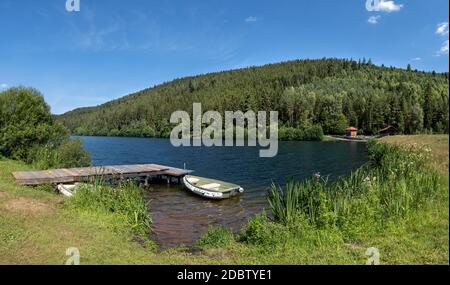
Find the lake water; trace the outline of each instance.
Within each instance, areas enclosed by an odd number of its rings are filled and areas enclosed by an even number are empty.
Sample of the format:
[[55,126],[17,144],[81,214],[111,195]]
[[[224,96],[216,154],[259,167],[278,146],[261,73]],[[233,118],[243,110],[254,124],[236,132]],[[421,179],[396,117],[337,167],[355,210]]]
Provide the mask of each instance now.
[[153,221],[153,228],[156,240],[163,248],[182,244],[190,245],[204,233],[210,225],[222,225],[237,231],[251,216],[268,208],[267,199],[267,190],[272,182],[282,185],[291,177],[300,180],[310,177],[316,173],[327,176],[332,180],[348,173],[364,164],[368,160],[365,143],[336,141],[330,142],[280,142],[278,155],[273,158],[260,158],[258,147],[187,147],[176,148],[171,145],[169,140],[163,139],[100,137],[80,137],[86,149],[91,155],[94,165],[99,166],[104,165],[154,163],[175,167],[191,169],[195,171],[195,175],[213,178],[240,184],[246,192],[229,200],[217,201],[206,200],[187,192],[180,185],[154,184],[149,191],[145,191],[145,196],[148,201]]

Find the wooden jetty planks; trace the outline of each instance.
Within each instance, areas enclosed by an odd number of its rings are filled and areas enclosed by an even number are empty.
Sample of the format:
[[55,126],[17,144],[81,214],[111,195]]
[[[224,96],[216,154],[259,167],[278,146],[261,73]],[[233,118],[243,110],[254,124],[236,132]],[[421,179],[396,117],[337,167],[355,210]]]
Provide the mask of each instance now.
[[[178,168],[170,167],[169,168],[165,170],[165,174],[169,176],[176,177],[181,177],[193,172],[194,171],[183,169]],[[152,164],[150,165],[157,168],[160,167],[164,167],[164,166],[156,164]]]
[[92,178],[103,176],[111,177],[124,178],[146,177],[159,175],[163,175],[176,178],[184,176],[192,172],[192,171],[155,164],[139,164],[135,165],[118,165],[98,167],[70,168],[72,169],[56,169],[40,171],[28,171],[14,172],[12,173],[18,184],[25,185],[35,185],[51,183],[69,183],[86,181]]

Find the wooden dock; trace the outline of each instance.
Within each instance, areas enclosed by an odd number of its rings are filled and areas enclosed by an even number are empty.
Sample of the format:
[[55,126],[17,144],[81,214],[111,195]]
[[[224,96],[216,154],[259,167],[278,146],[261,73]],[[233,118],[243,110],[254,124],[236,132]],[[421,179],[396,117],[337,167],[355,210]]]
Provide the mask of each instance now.
[[96,167],[73,168],[67,169],[56,169],[41,171],[28,171],[14,172],[12,173],[18,184],[23,185],[55,184],[81,182],[87,182],[99,177],[107,179],[116,179],[139,178],[146,179],[157,176],[165,177],[169,179],[174,178],[181,178],[193,171],[155,164],[138,164],[136,165],[120,165]]

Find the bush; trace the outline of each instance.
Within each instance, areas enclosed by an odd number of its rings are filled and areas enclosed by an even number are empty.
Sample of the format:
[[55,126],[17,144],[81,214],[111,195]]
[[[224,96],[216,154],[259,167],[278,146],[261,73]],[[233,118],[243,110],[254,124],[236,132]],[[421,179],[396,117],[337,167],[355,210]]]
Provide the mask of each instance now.
[[0,93],[0,134],[0,154],[14,159],[27,160],[30,150],[37,145],[43,145],[50,142],[56,144],[65,138],[68,134],[67,130],[61,125],[54,122],[50,112],[50,108],[45,102],[43,96],[37,90],[20,87],[21,88],[12,88]]
[[72,199],[68,200],[68,206],[77,210],[83,210],[104,211],[116,214],[120,217],[124,217],[127,227],[135,234],[141,236],[145,236],[149,234],[151,225],[151,218],[146,204],[143,198],[141,189],[133,183],[125,183],[121,184],[117,187],[112,187],[104,185],[101,180],[96,180],[92,185],[84,184],[77,188],[77,193]]
[[90,160],[88,155],[82,148],[81,142],[77,141],[71,141],[69,138],[68,130],[59,123],[54,121],[50,111],[50,107],[46,103],[41,93],[34,89],[28,88],[20,87],[18,88],[12,88],[0,93],[0,155],[14,159],[18,159],[33,164],[38,168],[45,169],[53,167],[72,167],[85,166],[90,164]]
[[200,246],[223,247],[229,246],[234,240],[234,236],[232,232],[224,227],[220,226],[221,227],[209,227],[207,233],[202,236],[197,242],[196,244]]
[[57,147],[56,151],[59,157],[59,162],[57,167],[69,168],[67,167],[85,167],[91,165],[91,160],[89,155],[84,149],[81,141],[79,139],[75,140],[70,140],[66,141]]
[[304,130],[302,136],[302,140],[307,141],[322,141],[324,136],[323,130],[321,126],[319,125],[314,125]]
[[279,128],[279,139],[285,141],[322,141],[324,136],[322,128],[320,125],[315,125],[313,126],[307,127],[303,129],[294,128],[290,127],[283,127]]
[[243,227],[241,235],[241,241],[251,244],[259,246],[263,249],[268,250],[275,247],[280,244],[282,244],[288,240],[289,232],[281,224],[273,223],[268,221],[267,216],[265,212],[261,214],[255,216],[249,220],[247,224]]
[[301,130],[299,129],[294,128],[290,127],[280,127],[279,130],[279,139],[283,141],[296,141],[300,140],[301,134]]
[[37,169],[63,168],[78,167],[83,167],[90,166],[91,162],[89,154],[84,150],[80,140],[67,140],[56,146],[49,144],[41,146],[35,146],[30,152],[27,162],[33,165]]

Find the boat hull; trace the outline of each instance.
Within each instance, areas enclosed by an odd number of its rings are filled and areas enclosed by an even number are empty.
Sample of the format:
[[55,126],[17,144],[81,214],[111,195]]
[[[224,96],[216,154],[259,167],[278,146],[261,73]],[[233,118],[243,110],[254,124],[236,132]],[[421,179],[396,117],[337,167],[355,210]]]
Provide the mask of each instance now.
[[57,186],[57,190],[62,194],[67,197],[73,197],[76,192],[75,190],[76,186],[77,185],[66,185],[60,184],[58,185]]

